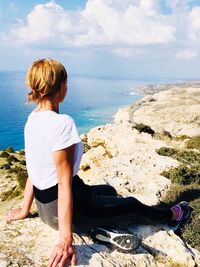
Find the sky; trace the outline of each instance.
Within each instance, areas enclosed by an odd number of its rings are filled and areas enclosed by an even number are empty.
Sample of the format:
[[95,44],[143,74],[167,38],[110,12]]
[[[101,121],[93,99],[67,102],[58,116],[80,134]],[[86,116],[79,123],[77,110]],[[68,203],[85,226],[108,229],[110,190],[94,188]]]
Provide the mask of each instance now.
[[62,62],[70,74],[97,77],[125,78],[129,79],[149,77],[166,77],[192,79],[200,79],[200,0],[84,0],[45,1],[33,0],[22,1],[18,0],[0,0],[0,70],[14,70],[25,71],[33,61],[39,58],[53,58]]

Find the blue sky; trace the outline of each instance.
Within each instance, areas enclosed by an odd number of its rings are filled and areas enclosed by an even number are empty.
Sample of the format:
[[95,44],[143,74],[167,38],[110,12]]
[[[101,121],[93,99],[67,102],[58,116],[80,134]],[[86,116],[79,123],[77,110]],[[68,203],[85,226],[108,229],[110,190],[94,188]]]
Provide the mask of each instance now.
[[83,1],[79,0],[47,1],[30,0],[26,1],[0,0],[0,70],[26,70],[33,60],[40,58],[49,57],[58,59],[66,66],[69,73],[97,77],[106,77],[127,78],[156,76],[163,77],[174,77],[198,79],[200,75],[200,1],[186,0],[93,0]]

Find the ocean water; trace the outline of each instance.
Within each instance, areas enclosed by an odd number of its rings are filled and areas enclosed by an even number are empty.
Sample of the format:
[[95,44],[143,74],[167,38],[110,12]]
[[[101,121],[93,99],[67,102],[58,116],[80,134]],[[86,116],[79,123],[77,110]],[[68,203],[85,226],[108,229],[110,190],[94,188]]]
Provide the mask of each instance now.
[[[60,113],[64,113],[72,116],[75,121],[80,134],[89,131],[92,127],[110,122],[112,122],[114,114],[117,112],[120,107],[131,104],[143,96],[133,93],[136,87],[140,85],[149,84],[166,83],[176,79],[155,78],[141,79],[133,79],[129,80],[125,79],[87,78],[89,77],[70,76],[68,83],[68,91],[67,96],[64,101],[60,106]],[[35,104],[31,103],[27,103],[27,96],[28,90],[25,84],[25,72],[16,72],[0,71],[0,101],[1,105],[0,112],[0,151],[11,145],[16,150],[24,149],[24,126],[30,112],[35,108]]]

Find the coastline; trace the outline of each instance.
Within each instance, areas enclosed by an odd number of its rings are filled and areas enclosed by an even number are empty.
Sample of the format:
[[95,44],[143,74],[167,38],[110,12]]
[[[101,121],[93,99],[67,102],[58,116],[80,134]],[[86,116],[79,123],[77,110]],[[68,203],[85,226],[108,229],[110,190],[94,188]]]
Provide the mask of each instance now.
[[[118,110],[124,106],[130,105],[134,102],[142,99],[142,93],[135,93],[135,88],[144,84],[166,84],[169,80],[170,83],[178,81],[177,79],[173,78],[145,77],[135,77],[131,80],[115,79],[101,79],[82,77],[72,77],[69,81],[69,89],[67,101],[61,104],[60,111],[73,117],[76,123],[80,134],[87,131],[96,126],[108,123],[112,123],[112,117]],[[24,148],[24,140],[23,133],[25,121],[33,108],[31,104],[26,104],[26,91],[24,87],[24,78],[22,74],[16,73],[6,73],[1,76],[0,83],[0,88],[2,91],[2,98],[3,100],[0,115],[0,127],[2,131],[0,138],[0,149],[3,149],[9,146],[13,146],[15,150],[18,150]],[[8,105],[5,103],[11,103]]]
[[152,95],[152,94],[167,90],[174,88],[190,88],[188,87],[196,88],[200,88],[200,81],[193,81],[191,82],[186,82],[174,83],[162,84],[150,85],[146,85],[140,86],[136,88],[136,93],[143,95],[143,96],[148,95]]

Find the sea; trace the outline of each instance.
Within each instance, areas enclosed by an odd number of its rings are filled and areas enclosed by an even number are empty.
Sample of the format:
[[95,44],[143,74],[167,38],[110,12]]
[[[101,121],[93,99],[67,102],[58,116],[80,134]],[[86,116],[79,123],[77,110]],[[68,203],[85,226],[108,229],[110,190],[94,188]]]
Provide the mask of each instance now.
[[[150,77],[140,78],[125,79],[101,77],[90,77],[75,75],[69,75],[68,84],[68,90],[67,95],[63,103],[60,104],[60,113],[68,114],[75,120],[79,133],[79,134],[86,133],[92,128],[99,125],[112,122],[115,114],[121,108],[127,105],[129,105],[142,98],[143,96],[136,92],[137,87],[143,85],[180,82],[180,79],[172,78],[162,78],[164,77],[154,78]],[[30,90],[26,87],[25,80],[25,72],[9,71],[0,71],[0,146],[0,151],[10,146],[11,146],[16,150],[24,149],[24,126],[28,116],[32,110],[36,107],[34,103],[27,103],[27,94]]]

